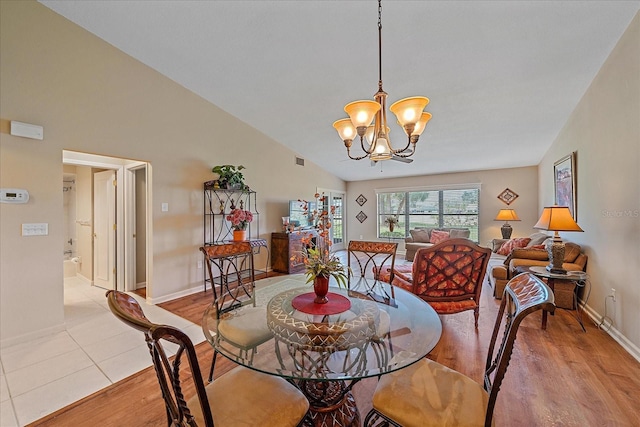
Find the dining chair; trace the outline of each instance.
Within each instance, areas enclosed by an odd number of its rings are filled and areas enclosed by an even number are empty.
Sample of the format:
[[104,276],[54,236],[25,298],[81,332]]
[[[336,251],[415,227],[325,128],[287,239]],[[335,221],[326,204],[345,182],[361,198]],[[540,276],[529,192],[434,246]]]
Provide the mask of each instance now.
[[[109,289],[106,294],[108,305],[113,314],[127,325],[143,332],[152,358],[153,364],[165,404],[168,425],[172,427],[197,426],[216,427],[231,426],[295,426],[300,424],[307,412],[309,403],[302,393],[294,386],[282,378],[261,373],[242,367],[237,367],[205,386],[193,344],[189,337],[180,330],[172,326],[155,324],[148,320],[138,302],[131,296],[125,293]],[[189,376],[195,387],[195,396],[187,400],[184,391],[190,389],[185,381]],[[187,367],[182,366],[186,358]],[[169,351],[176,348],[172,355]]]
[[[272,333],[262,319],[266,318],[266,307],[255,307],[255,277],[253,265],[253,250],[249,242],[241,241],[205,246],[200,248],[204,255],[208,277],[212,287],[213,301],[219,321],[217,334],[214,339],[227,341],[235,347],[249,356],[255,352],[256,346],[266,341],[272,337]],[[218,352],[214,350],[208,381],[212,381]]]
[[[368,427],[379,424],[410,427],[478,425],[491,426],[496,399],[510,361],[518,328],[525,317],[534,312],[541,309],[553,312],[555,308],[553,291],[534,274],[524,273],[513,278],[506,286],[494,327],[488,350],[482,384],[477,383],[468,377],[431,360],[424,358],[409,367],[382,376],[378,383],[372,399],[373,408],[366,416],[364,425]],[[500,344],[496,347],[500,335]]]
[[418,249],[412,265],[401,266],[389,271],[382,269],[380,273],[380,280],[386,281],[413,293],[427,302],[435,309],[438,314],[453,314],[473,309],[476,329],[478,324],[481,291],[487,266],[491,253],[490,249],[478,246],[472,240],[461,238],[447,240],[430,247]]
[[363,278],[370,272],[375,280],[380,280],[380,274],[383,269],[388,271],[392,281],[396,254],[398,243],[383,242],[361,241],[351,240],[348,245],[348,258],[349,276],[351,277],[354,270]]

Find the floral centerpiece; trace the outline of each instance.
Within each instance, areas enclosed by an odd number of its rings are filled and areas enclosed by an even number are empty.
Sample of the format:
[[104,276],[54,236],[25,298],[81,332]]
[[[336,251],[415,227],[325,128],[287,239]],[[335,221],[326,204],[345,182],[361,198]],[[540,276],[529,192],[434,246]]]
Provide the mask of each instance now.
[[226,220],[230,221],[234,236],[233,240],[246,240],[246,230],[249,224],[253,219],[253,215],[251,211],[236,208],[236,209],[231,210],[230,214],[226,216]]
[[[315,303],[327,303],[327,298],[329,278],[333,277],[339,286],[346,286],[348,271],[335,253],[331,251],[332,242],[330,237],[331,219],[335,211],[335,206],[331,206],[329,211],[316,209],[308,213],[308,203],[304,200],[299,200],[306,216],[312,219],[312,223],[316,224],[317,237],[303,230],[298,232],[303,234],[302,241],[302,251],[292,257],[293,260],[304,263],[308,283],[313,282],[316,295]],[[323,207],[327,197],[316,193],[315,198]]]

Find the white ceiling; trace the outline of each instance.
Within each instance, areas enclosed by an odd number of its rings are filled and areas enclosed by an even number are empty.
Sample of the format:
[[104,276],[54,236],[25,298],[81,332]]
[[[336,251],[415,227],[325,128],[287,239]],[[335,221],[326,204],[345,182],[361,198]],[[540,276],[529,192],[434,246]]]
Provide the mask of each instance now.
[[[377,1],[357,1],[56,1],[44,0],[40,2],[298,153],[346,181],[537,165],[640,7],[640,1],[383,1],[383,81],[389,104],[406,96],[422,95],[432,99],[427,109],[434,116],[421,137],[411,165],[388,160],[372,168],[368,160],[348,161],[345,148],[331,124],[346,115],[342,109],[348,101],[372,98],[378,87],[378,58]],[[390,134],[396,148],[406,143],[403,131],[394,123]]]

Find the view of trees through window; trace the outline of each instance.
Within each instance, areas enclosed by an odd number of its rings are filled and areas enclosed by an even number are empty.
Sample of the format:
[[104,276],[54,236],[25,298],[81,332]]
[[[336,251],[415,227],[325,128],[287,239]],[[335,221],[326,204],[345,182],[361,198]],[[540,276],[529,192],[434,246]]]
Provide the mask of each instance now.
[[[476,242],[478,241],[478,215],[479,189],[471,189],[439,190],[400,192],[392,192],[378,193],[378,237],[383,238],[403,238],[409,235],[409,230],[418,227],[443,227],[470,228],[470,239]],[[396,221],[391,232],[389,223]]]

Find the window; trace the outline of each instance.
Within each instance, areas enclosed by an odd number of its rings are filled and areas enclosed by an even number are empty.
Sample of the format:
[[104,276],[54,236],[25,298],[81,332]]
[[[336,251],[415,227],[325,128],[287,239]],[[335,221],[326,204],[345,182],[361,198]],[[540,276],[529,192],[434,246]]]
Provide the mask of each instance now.
[[[378,203],[378,238],[403,238],[409,234],[409,230],[418,227],[434,227],[445,228],[449,227],[470,229],[470,239],[477,242],[478,238],[479,210],[479,188],[469,188],[423,190],[411,191],[379,191],[377,195]],[[397,222],[391,232],[386,220],[390,217],[397,217]]]

